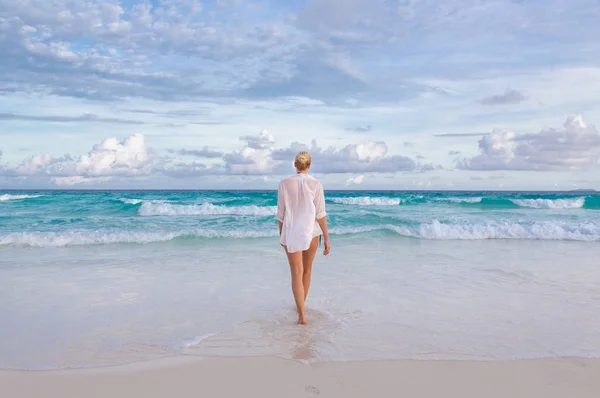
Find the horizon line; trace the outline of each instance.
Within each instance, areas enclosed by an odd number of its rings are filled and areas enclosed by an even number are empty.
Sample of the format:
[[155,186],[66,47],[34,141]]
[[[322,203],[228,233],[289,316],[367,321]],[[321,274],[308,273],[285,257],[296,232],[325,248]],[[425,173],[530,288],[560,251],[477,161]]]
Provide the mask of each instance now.
[[[65,189],[57,188],[0,188],[0,192],[39,192],[43,191],[50,192],[163,192],[167,191],[172,192],[265,192],[277,192],[277,189],[245,189],[209,188],[187,189],[171,189],[165,188],[163,189],[151,188],[69,188]],[[480,190],[474,189],[325,189],[325,191],[336,192],[480,192],[575,192],[587,192],[600,193],[600,190],[591,189],[573,189],[563,190],[553,189],[554,190],[535,189],[484,189]]]

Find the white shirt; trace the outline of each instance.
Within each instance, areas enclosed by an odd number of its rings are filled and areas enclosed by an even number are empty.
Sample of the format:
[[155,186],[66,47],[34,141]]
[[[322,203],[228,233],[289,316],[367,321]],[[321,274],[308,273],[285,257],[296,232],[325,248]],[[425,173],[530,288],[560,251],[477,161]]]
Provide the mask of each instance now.
[[283,223],[280,242],[287,247],[288,253],[307,250],[313,238],[322,234],[322,230],[316,220],[326,216],[324,194],[322,184],[313,177],[302,173],[282,179],[279,184],[278,195],[277,218]]

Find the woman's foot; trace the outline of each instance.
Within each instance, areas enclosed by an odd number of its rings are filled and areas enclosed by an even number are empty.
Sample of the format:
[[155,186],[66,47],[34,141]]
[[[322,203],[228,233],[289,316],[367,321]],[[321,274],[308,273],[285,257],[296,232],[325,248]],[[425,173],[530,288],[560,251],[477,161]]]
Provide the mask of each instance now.
[[306,325],[306,319],[305,315],[300,315],[298,319],[298,324],[302,325]]

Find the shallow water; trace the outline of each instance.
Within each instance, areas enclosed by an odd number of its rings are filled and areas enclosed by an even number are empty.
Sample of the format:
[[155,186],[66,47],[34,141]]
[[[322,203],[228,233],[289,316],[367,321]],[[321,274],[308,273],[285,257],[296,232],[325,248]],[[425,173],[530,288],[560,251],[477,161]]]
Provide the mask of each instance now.
[[2,251],[14,260],[1,262],[0,306],[0,367],[29,369],[107,365],[185,353],[195,355],[274,355],[305,360],[353,360],[382,358],[492,359],[552,356],[600,356],[600,321],[596,315],[600,304],[600,280],[596,263],[600,250],[594,243],[527,241],[397,241],[383,234],[378,237],[335,237],[330,257],[317,256],[308,303],[310,326],[298,328],[289,283],[289,273],[285,258],[273,239],[237,242],[234,246],[223,241],[210,244],[166,243],[149,246],[117,245],[92,248],[13,248]]
[[[109,365],[180,354],[197,355],[274,355],[306,361],[393,358],[445,359],[495,359],[561,356],[600,357],[600,319],[596,316],[600,303],[599,244],[591,239],[560,239],[556,228],[543,231],[555,233],[554,239],[477,238],[464,225],[529,223],[531,233],[541,233],[540,223],[574,225],[598,224],[597,210],[581,208],[540,209],[514,208],[502,216],[503,209],[463,209],[462,204],[422,205],[420,211],[393,204],[337,204],[330,198],[331,228],[340,232],[332,235],[332,254],[327,257],[317,254],[308,305],[309,326],[295,326],[296,317],[285,255],[278,244],[272,215],[230,214],[249,210],[233,192],[227,198],[229,210],[219,210],[222,214],[148,216],[140,214],[144,202],[131,205],[119,201],[123,193],[106,193],[90,210],[90,199],[67,195],[73,214],[68,213],[65,197],[59,212],[48,198],[10,199],[0,204],[0,218],[12,221],[0,225],[0,368],[39,369]],[[371,228],[380,217],[393,228],[417,217],[430,224],[440,216],[440,225],[461,226],[463,236],[434,238],[447,230],[418,228],[423,238],[406,237],[387,228]],[[194,236],[174,239],[149,239],[175,230],[221,231],[219,236],[237,236],[226,238]],[[141,242],[106,240],[109,235],[147,237]],[[338,198],[389,198],[395,195],[343,194]],[[272,193],[257,193],[253,200],[271,206]],[[161,193],[143,200],[174,200],[178,193]],[[66,224],[49,222],[58,219],[83,219]],[[580,229],[576,233],[589,238],[595,231]],[[135,206],[112,212],[117,201],[119,206]]]

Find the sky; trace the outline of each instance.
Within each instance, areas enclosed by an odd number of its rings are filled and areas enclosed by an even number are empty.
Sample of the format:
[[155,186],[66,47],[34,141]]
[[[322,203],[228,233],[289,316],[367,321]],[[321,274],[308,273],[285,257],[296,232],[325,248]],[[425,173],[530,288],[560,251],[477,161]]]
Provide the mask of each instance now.
[[279,179],[294,173],[293,158],[299,150],[309,150],[313,160],[311,171],[328,189],[539,190],[600,189],[600,51],[600,6],[597,0],[222,0],[210,1],[188,0],[123,1],[103,0],[0,0],[0,189],[241,189],[276,189]]

